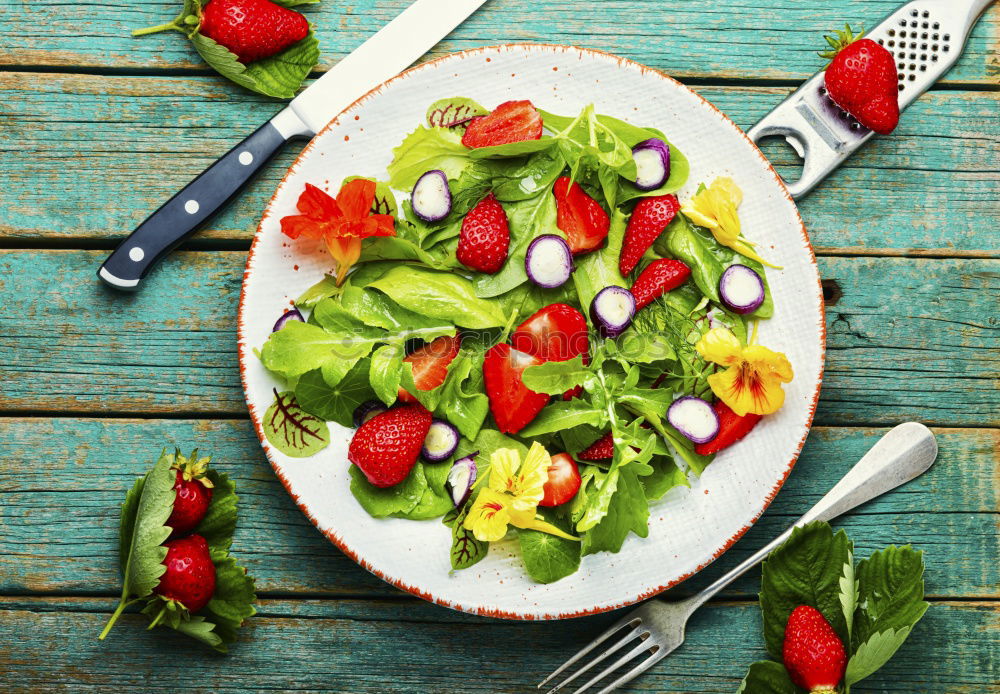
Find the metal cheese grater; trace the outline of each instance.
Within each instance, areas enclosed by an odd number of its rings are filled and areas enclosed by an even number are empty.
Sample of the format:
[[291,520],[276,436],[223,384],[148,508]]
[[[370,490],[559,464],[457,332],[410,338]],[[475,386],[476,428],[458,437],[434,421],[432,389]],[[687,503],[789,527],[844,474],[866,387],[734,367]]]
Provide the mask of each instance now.
[[[890,50],[895,58],[899,80],[899,106],[901,112],[927,90],[957,62],[973,26],[992,0],[913,0],[897,9],[865,35]],[[836,105],[826,92],[824,71],[813,76],[748,131],[748,136],[756,143],[766,136],[783,136],[804,161],[800,179],[786,185],[794,199],[804,196],[874,134]]]

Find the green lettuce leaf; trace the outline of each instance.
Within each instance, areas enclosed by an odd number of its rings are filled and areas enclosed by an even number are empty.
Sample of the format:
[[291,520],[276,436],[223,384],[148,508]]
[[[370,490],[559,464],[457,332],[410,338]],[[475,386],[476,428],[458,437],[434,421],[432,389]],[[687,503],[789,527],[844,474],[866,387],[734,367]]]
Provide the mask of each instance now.
[[587,378],[591,376],[591,371],[583,362],[582,354],[569,360],[558,362],[552,361],[527,367],[522,375],[523,384],[535,392],[552,395],[561,394],[584,383]]
[[353,495],[369,515],[378,518],[411,511],[419,504],[428,485],[419,461],[404,481],[394,486],[386,488],[376,487],[369,482],[362,471],[354,464],[349,465],[350,488]]
[[393,159],[387,168],[390,186],[397,190],[410,191],[419,177],[429,170],[434,169],[442,170],[449,179],[457,179],[470,163],[468,148],[461,144],[461,133],[445,128],[430,128],[419,126],[403,140],[400,145],[393,149]]
[[401,306],[429,318],[452,322],[457,325],[472,329],[481,329],[504,326],[506,318],[497,303],[480,298],[474,292],[472,282],[458,275],[438,272],[413,266],[400,265],[394,268],[368,286],[383,292]]

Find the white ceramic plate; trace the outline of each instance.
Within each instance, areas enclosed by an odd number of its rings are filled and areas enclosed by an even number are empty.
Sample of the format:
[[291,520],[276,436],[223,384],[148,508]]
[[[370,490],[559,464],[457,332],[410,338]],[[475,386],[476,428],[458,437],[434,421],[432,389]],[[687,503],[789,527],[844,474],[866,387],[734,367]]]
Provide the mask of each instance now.
[[[819,393],[825,345],[823,303],[817,267],[803,224],[787,191],[765,158],[732,121],[697,94],[661,73],[614,56],[571,47],[516,45],[469,50],[421,65],[381,85],[347,109],[310,143],[280,184],[263,217],[248,258],[239,310],[239,357],[250,415],[273,468],[302,510],[327,537],[362,566],[401,589],[454,609],[507,618],[550,619],[587,615],[624,606],[654,595],[694,574],[731,546],[764,511],[790,472],[806,438]],[[554,584],[540,585],[528,579],[515,548],[495,542],[487,558],[467,571],[449,571],[449,530],[439,522],[371,518],[350,495],[346,452],[351,432],[331,422],[332,445],[309,459],[293,459],[272,448],[261,435],[261,417],[273,399],[272,389],[283,387],[261,365],[253,351],[264,343],[277,317],[333,264],[327,254],[282,237],[278,219],[295,212],[297,198],[307,181],[335,193],[343,177],[354,174],[385,178],[392,148],[422,121],[427,106],[437,98],[468,96],[489,107],[510,99],[527,99],[551,113],[574,114],[591,102],[601,112],[662,130],[690,161],[691,174],[679,197],[689,197],[699,182],[730,175],[745,192],[740,214],[744,232],[781,271],[767,271],[776,306],[775,318],[761,323],[760,342],[787,355],[796,371],[783,409],[763,421],[747,439],[718,456],[690,490],[676,489],[651,507],[649,538],[629,537],[620,553],[585,556],[578,572]]]

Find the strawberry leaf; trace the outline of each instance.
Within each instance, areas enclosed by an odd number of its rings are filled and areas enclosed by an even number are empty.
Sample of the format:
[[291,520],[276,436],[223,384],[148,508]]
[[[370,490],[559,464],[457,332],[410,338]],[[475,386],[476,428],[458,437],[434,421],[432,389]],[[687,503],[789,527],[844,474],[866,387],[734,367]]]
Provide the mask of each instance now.
[[793,683],[784,667],[779,663],[772,661],[760,661],[752,664],[747,674],[743,680],[737,694],[799,694],[804,691]]
[[173,487],[176,475],[171,468],[173,457],[163,454],[145,478],[132,525],[132,536],[124,574],[124,595],[139,597],[151,595],[165,569],[163,563],[167,550],[162,545],[172,531],[165,524],[171,513],[176,493]]
[[132,488],[127,492],[125,500],[122,505],[119,540],[119,555],[120,569],[124,577],[126,566],[128,562],[134,530],[136,516],[145,480],[145,476],[136,479]]
[[248,574],[245,568],[238,565],[236,559],[227,552],[212,551],[212,558],[216,568],[216,587],[212,598],[202,613],[206,621],[215,625],[215,634],[221,639],[221,643],[212,646],[223,653],[227,651],[226,645],[235,642],[237,638],[237,631],[244,621],[256,613],[254,605],[256,599],[254,579]]
[[235,54],[210,38],[199,33],[191,34],[190,39],[195,49],[210,66],[226,78],[246,88],[266,96],[284,99],[292,98],[319,59],[319,44],[311,30],[306,37],[278,54],[247,64],[241,63]]
[[206,476],[213,483],[212,498],[205,516],[194,531],[203,536],[208,544],[211,551],[228,551],[231,544],[237,521],[237,505],[238,497],[235,492],[235,486],[226,474],[217,472],[213,469],[208,471]]
[[330,443],[330,433],[326,422],[308,413],[300,407],[294,393],[290,391],[279,393],[275,390],[275,401],[265,412],[263,419],[263,431],[268,441],[280,451],[292,457],[308,457],[325,448]]

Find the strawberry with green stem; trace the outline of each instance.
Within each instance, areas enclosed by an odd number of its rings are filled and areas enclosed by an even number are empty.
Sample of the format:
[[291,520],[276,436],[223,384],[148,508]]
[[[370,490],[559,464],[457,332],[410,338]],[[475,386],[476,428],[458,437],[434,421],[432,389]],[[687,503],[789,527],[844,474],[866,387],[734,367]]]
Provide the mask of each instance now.
[[893,55],[884,47],[871,39],[863,38],[863,32],[855,36],[850,26],[846,25],[844,31],[836,31],[834,35],[825,37],[832,49],[820,53],[820,57],[832,59],[825,72],[825,86],[828,94],[835,103],[856,118],[863,126],[880,134],[887,134],[894,130],[899,120],[898,91],[898,75]]

